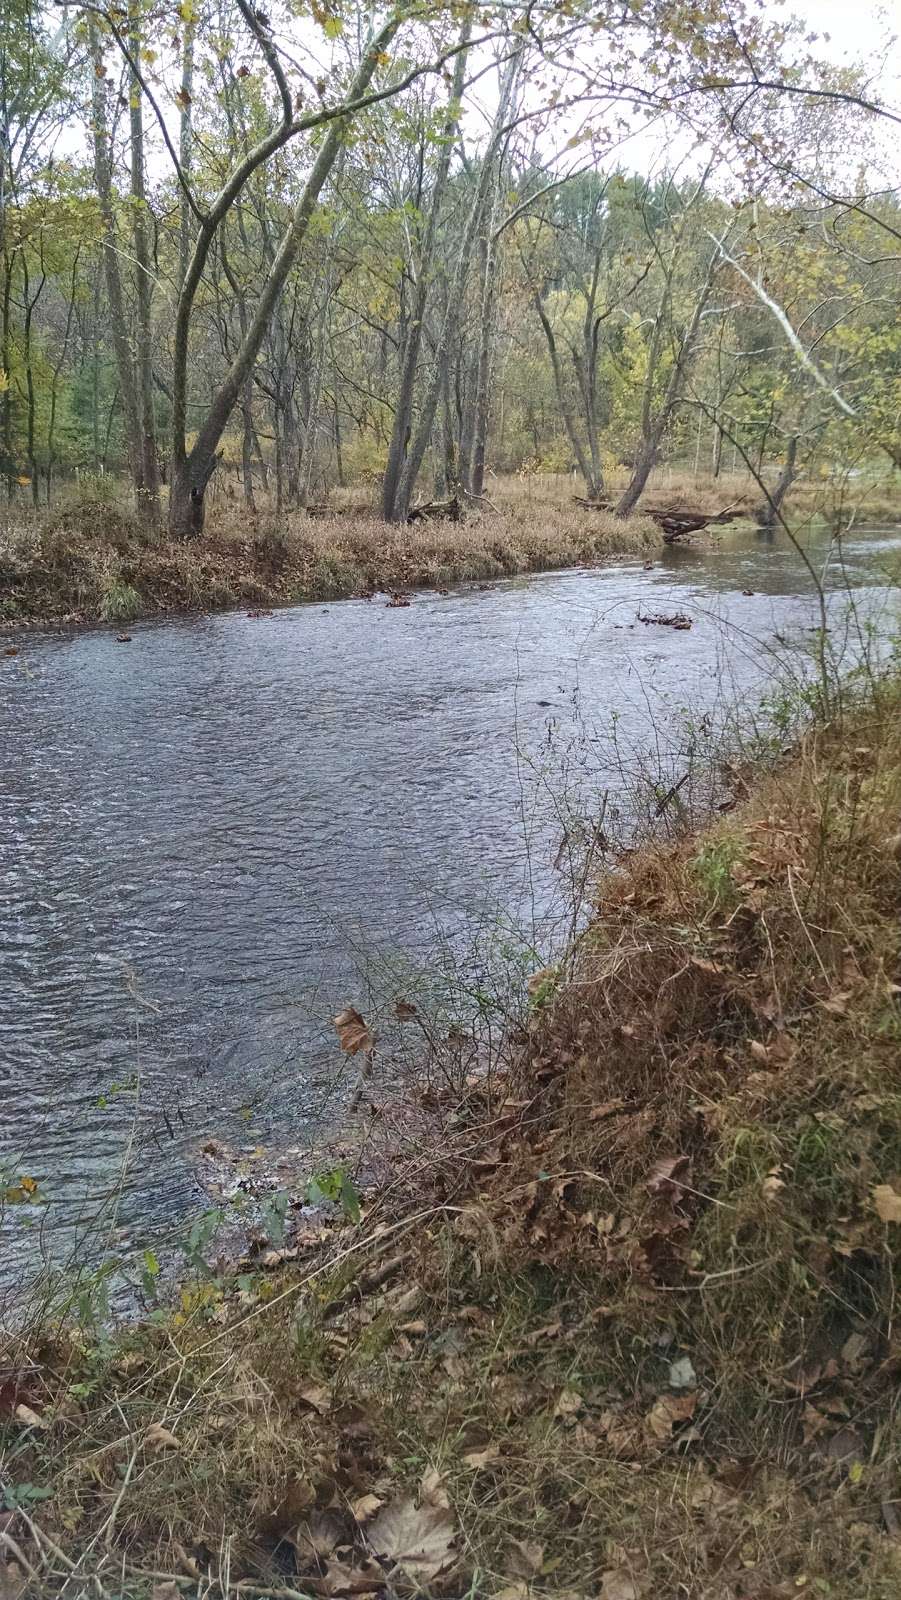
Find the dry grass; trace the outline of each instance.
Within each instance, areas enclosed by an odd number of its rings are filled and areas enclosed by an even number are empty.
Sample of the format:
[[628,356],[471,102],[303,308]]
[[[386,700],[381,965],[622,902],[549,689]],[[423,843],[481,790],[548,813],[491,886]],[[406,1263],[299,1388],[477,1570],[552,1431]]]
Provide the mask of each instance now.
[[639,515],[624,522],[568,504],[476,514],[461,523],[428,520],[403,528],[390,528],[369,511],[348,508],[320,517],[297,513],[279,522],[267,514],[249,522],[226,510],[213,511],[206,536],[200,542],[147,544],[120,506],[88,503],[65,506],[40,521],[12,521],[0,535],[0,620],[67,620],[126,622],[138,616],[217,609],[244,604],[266,606],[494,579],[526,572],[591,563],[621,554],[642,553],[660,544],[655,526]]
[[[492,480],[486,502],[461,522],[424,520],[406,528],[388,528],[375,513],[371,486],[334,490],[330,508],[314,518],[300,511],[278,518],[262,494],[255,516],[237,508],[233,484],[214,480],[206,536],[196,543],[147,542],[141,538],[117,490],[110,499],[110,480],[101,480],[103,499],[91,500],[95,485],[43,517],[16,511],[0,529],[0,621],[75,620],[126,622],[139,616],[335,599],[373,593],[497,579],[522,573],[596,563],[624,555],[645,554],[659,547],[661,534],[649,517],[637,514],[624,521],[577,505],[580,483],[565,475],[541,474]],[[794,521],[828,518],[838,525],[896,520],[901,502],[891,475],[876,479],[804,480],[795,486],[786,508]],[[653,475],[645,496],[647,505],[715,512],[728,506],[746,509],[750,517],[762,496],[749,474],[724,473],[718,480],[663,465]],[[610,476],[611,495],[624,487],[628,473],[620,467]]]
[[[1,1482],[50,1490],[4,1526],[38,1574],[98,1578],[97,1596],[151,1595],[151,1570],[170,1574],[184,1594],[406,1592],[623,1599],[770,1600],[800,1593],[848,1600],[895,1600],[901,1577],[896,1281],[901,1237],[901,727],[898,688],[878,685],[842,723],[817,727],[742,805],[701,836],[646,849],[602,885],[595,918],[568,981],[536,1006],[506,1082],[447,1108],[441,1138],[369,1200],[365,1221],[241,1281],[212,1279],[187,1291],[176,1311],[107,1342],[37,1328],[8,1358]],[[454,1567],[432,1582],[373,1562],[365,1495],[390,1503],[412,1494],[457,1530]]]

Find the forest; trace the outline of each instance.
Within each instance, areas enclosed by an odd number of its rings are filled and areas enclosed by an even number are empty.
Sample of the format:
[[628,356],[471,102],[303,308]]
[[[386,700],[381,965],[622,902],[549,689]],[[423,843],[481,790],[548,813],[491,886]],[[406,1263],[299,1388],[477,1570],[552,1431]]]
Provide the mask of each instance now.
[[456,516],[493,505],[492,486],[511,475],[568,474],[575,493],[626,518],[662,460],[708,476],[744,472],[769,521],[795,481],[818,486],[818,507],[835,512],[860,478],[889,485],[901,462],[901,209],[891,181],[898,120],[870,98],[851,70],[817,58],[821,43],[800,25],[717,4],[477,6],[408,3],[375,18],[356,7],[295,5],[268,16],[244,0],[77,8],[12,0],[0,49],[0,273],[0,470],[11,509],[49,507],[73,483],[89,496],[125,483],[143,534],[184,540],[203,530],[209,484],[218,514],[323,508],[336,490],[354,486],[386,523],[402,523],[425,506]]

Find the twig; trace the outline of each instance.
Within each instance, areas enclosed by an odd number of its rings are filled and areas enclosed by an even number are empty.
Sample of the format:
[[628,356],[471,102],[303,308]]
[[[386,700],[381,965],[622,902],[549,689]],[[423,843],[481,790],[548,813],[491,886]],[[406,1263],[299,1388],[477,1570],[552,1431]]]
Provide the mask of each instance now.
[[812,950],[825,982],[829,985],[830,979],[810,931],[799,906],[794,887],[791,864],[787,869],[787,877],[792,903],[800,923]]
[[0,1543],[9,1549],[16,1560],[32,1581],[38,1581],[38,1573],[28,1559],[15,1539],[7,1532],[0,1530]]

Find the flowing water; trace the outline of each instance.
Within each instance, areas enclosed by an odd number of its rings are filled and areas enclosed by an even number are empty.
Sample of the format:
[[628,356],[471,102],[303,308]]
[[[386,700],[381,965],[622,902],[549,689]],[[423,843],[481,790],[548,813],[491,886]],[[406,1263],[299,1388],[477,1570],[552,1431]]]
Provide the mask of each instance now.
[[[290,608],[258,620],[241,613],[132,626],[128,645],[108,629],[17,634],[18,656],[0,657],[0,1170],[35,1176],[52,1206],[8,1208],[0,1229],[0,1276],[22,1261],[49,1217],[75,1227],[118,1180],[125,1146],[134,1141],[118,1215],[121,1239],[147,1238],[208,1203],[197,1178],[197,1145],[212,1135],[243,1143],[290,1144],[338,1121],[347,1096],[331,1016],[349,1002],[368,1006],[364,968],[376,953],[396,972],[425,964],[437,943],[476,946],[502,923],[535,940],[538,964],[553,944],[561,795],[575,788],[583,810],[619,781],[608,735],[654,760],[682,723],[732,699],[757,704],[781,640],[803,640],[819,616],[811,578],[794,550],[732,529],[709,551],[673,546],[654,561],[545,575],[415,599],[408,608],[387,608],[382,600]],[[842,639],[848,586],[883,631],[895,604],[887,573],[901,549],[901,535],[870,530],[845,541],[841,565],[816,543],[810,557],[826,575],[834,638]],[[638,614],[686,612],[690,631],[641,623]]]

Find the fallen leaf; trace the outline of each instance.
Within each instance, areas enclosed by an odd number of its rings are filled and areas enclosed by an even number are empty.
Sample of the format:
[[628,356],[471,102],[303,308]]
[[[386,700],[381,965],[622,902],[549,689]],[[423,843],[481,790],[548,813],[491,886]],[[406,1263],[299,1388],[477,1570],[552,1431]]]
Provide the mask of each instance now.
[[500,1460],[500,1450],[497,1444],[491,1443],[483,1448],[469,1451],[463,1454],[461,1458],[463,1464],[471,1470],[478,1471]]
[[326,1415],[332,1408],[332,1392],[327,1386],[311,1384],[299,1391],[298,1398],[308,1407],[313,1410],[319,1415]]
[[16,1562],[12,1561],[7,1563],[0,1561],[0,1600],[18,1600],[24,1593],[29,1581],[28,1576]]
[[35,1412],[30,1406],[21,1403],[16,1406],[14,1415],[17,1420],[25,1426],[43,1430],[49,1426],[49,1421]]
[[512,1540],[511,1545],[512,1553],[509,1560],[510,1571],[515,1575],[528,1580],[540,1574],[544,1565],[545,1555],[544,1546],[536,1541],[530,1540]]
[[362,1051],[368,1054],[374,1050],[375,1042],[372,1034],[360,1013],[350,1005],[333,1019],[334,1026],[337,1032],[341,1049],[351,1057]]
[[351,1511],[358,1524],[363,1524],[372,1518],[381,1508],[383,1504],[382,1500],[374,1494],[370,1493],[362,1496],[351,1504]]
[[677,1195],[682,1192],[682,1186],[679,1180],[687,1171],[689,1164],[689,1157],[682,1155],[660,1158],[654,1163],[645,1186],[652,1195],[670,1194]]
[[624,1568],[614,1569],[602,1573],[599,1600],[640,1600],[640,1591],[628,1570]]
[[588,1120],[592,1123],[605,1119],[624,1107],[625,1101],[620,1098],[604,1102],[592,1108]]
[[901,1197],[890,1183],[874,1186],[873,1193],[873,1202],[878,1215],[884,1223],[901,1223]]
[[583,1410],[584,1404],[582,1396],[576,1391],[569,1389],[564,1389],[559,1396],[555,1406],[553,1415],[557,1418],[566,1419],[575,1417]]
[[445,1508],[427,1503],[417,1507],[411,1498],[382,1509],[368,1530],[369,1545],[377,1555],[400,1566],[408,1576],[420,1583],[429,1583],[454,1561],[453,1543],[456,1531],[453,1515]]
[[174,1579],[158,1579],[153,1584],[151,1591],[151,1600],[180,1600],[182,1592]]
[[853,1372],[859,1372],[864,1363],[864,1359],[869,1349],[869,1341],[866,1335],[857,1332],[850,1335],[843,1346],[841,1352],[842,1362]]
[[676,1389],[693,1389],[697,1383],[697,1376],[690,1357],[684,1354],[671,1364],[669,1371],[669,1384]]
[[562,1323],[558,1320],[552,1323],[540,1327],[525,1335],[522,1342],[525,1347],[532,1348],[546,1340],[555,1339],[561,1335],[563,1330]]
[[292,1539],[299,1557],[308,1563],[311,1559],[317,1562],[330,1560],[339,1546],[346,1542],[344,1528],[341,1521],[333,1513],[314,1510],[299,1523]]
[[450,1508],[450,1503],[442,1476],[434,1466],[426,1469],[420,1483],[420,1495],[423,1503],[446,1510]]
[[661,1395],[645,1419],[650,1433],[659,1440],[668,1442],[676,1425],[693,1417],[698,1401],[697,1391],[680,1395]]
[[830,1459],[849,1465],[855,1461],[862,1461],[866,1452],[865,1444],[860,1434],[853,1427],[847,1426],[838,1430],[830,1439],[825,1451]]
[[159,1423],[154,1423],[149,1426],[144,1435],[144,1443],[147,1448],[155,1452],[160,1452],[166,1449],[181,1450],[181,1442],[175,1434]]

